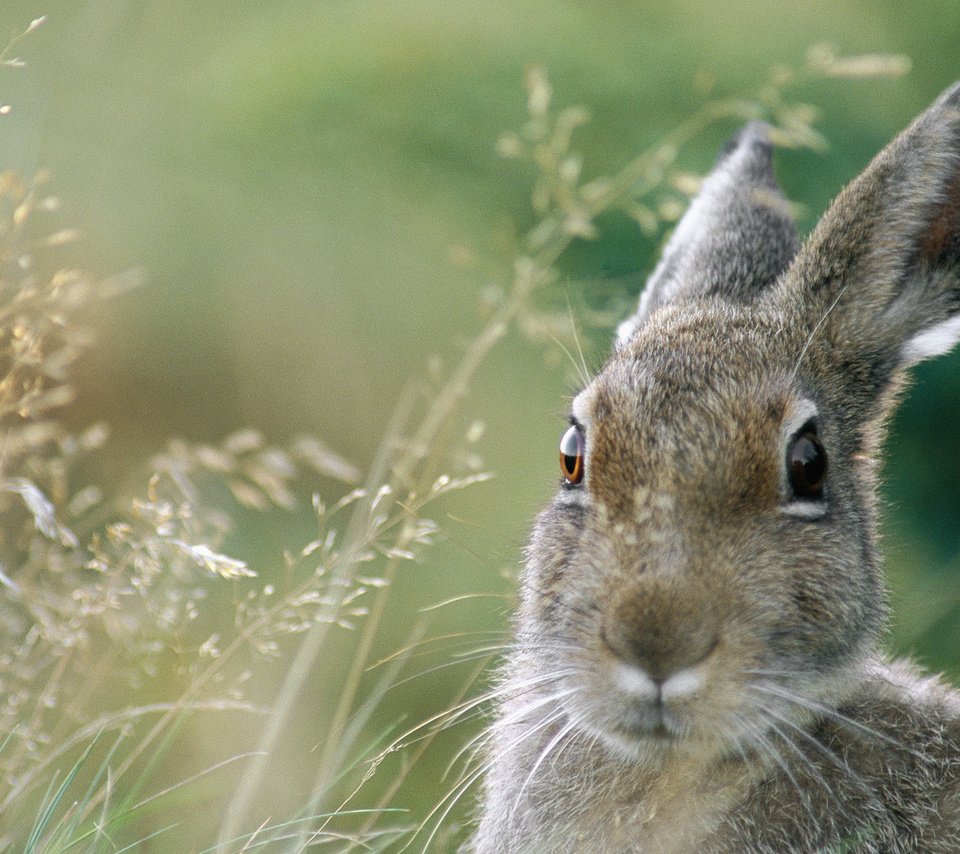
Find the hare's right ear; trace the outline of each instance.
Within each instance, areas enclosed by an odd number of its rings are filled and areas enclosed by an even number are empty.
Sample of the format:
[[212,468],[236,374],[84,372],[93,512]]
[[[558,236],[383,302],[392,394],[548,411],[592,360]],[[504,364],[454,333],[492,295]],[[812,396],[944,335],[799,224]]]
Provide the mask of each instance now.
[[716,295],[734,302],[749,302],[771,285],[788,266],[798,248],[797,232],[788,204],[775,179],[772,163],[772,147],[765,124],[753,121],[731,138],[721,152],[713,169],[704,181],[697,195],[675,229],[663,252],[662,258],[647,282],[636,313],[618,327],[617,346],[624,345],[660,306],[670,303]]
[[960,84],[955,84],[874,159],[868,168],[839,195],[771,297],[781,304],[787,322],[807,336],[798,369],[805,373],[804,359],[815,361],[814,372],[830,371],[830,382],[847,406],[871,409],[899,370],[925,358],[947,352],[960,338]]

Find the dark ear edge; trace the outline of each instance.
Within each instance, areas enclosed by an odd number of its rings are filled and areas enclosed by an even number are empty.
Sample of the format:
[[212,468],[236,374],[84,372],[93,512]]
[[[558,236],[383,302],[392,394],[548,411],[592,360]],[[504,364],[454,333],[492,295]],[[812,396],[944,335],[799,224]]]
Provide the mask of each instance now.
[[789,206],[776,181],[772,160],[773,149],[767,126],[761,122],[751,122],[739,131],[724,145],[713,168],[667,243],[660,261],[647,282],[636,313],[618,328],[618,346],[622,346],[661,306],[675,301],[716,295],[738,302],[748,301],[774,282],[787,267],[797,251],[798,237]]
[[843,364],[872,365],[870,373],[878,387],[884,385],[895,370],[949,351],[960,338],[960,84],[954,85],[879,154],[864,171],[837,197],[781,283],[782,298],[795,300],[799,315],[792,320],[808,330],[812,344],[829,346]]
[[942,281],[931,289],[930,298],[936,303],[941,303],[939,317],[934,316],[932,325],[925,325],[903,344],[901,354],[905,364],[910,365],[924,359],[947,353],[960,339],[960,83],[951,90],[952,98],[946,101],[945,110],[953,110],[955,127],[952,176],[941,189],[932,216],[921,236],[918,247],[919,263],[935,277],[941,277]]

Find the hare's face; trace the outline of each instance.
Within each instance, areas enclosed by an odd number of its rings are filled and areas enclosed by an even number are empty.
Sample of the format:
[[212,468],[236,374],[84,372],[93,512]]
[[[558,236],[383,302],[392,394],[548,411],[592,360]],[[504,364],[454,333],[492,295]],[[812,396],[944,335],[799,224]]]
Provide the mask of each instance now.
[[803,247],[773,174],[769,141],[762,125],[750,124],[728,144],[671,238],[635,312],[619,329],[619,350],[573,404],[571,429],[560,446],[567,484],[536,523],[528,554],[513,688],[540,695],[506,722],[546,708],[537,731],[556,731],[548,747],[576,734],[592,735],[622,756],[656,758],[681,750],[709,756],[753,749],[775,754],[770,737],[792,740],[803,717],[825,712],[843,696],[863,657],[874,652],[885,609],[876,553],[874,462],[880,436],[906,367],[950,349],[960,336],[960,84],[932,106],[843,191]]
[[806,388],[798,363],[807,338],[783,328],[782,319],[759,308],[738,309],[707,300],[659,310],[574,401],[566,454],[582,453],[581,465],[537,522],[529,552],[520,635],[560,680],[559,694],[572,724],[627,756],[651,758],[673,749],[711,754],[761,744],[768,729],[793,727],[874,638],[883,618],[883,593],[865,522],[856,442],[845,442],[829,401]]
[[[848,702],[871,695],[895,671],[883,665],[877,643],[886,612],[877,551],[875,466],[884,424],[909,366],[945,352],[960,340],[960,88],[958,83],[891,144],[843,191],[803,245],[773,173],[771,147],[764,125],[752,122],[727,144],[667,243],[633,314],[619,326],[616,353],[572,403],[570,426],[560,442],[561,490],[536,522],[527,551],[516,637],[494,695],[500,698],[477,851],[591,847],[695,849],[699,837],[711,849],[733,838],[797,848],[807,814],[813,821],[807,848],[859,837],[889,805],[931,786],[942,807],[946,774],[924,758],[944,755],[943,724],[927,721],[936,733],[908,763],[899,750],[880,760],[874,743],[859,759],[871,780],[853,772],[857,740],[813,728],[814,720],[871,734]],[[778,796],[772,812],[758,805],[781,771],[795,787],[800,807]],[[903,680],[881,730],[913,716],[902,710],[913,675]],[[938,697],[917,702],[917,714],[953,715],[953,701]],[[912,828],[895,808],[897,830],[880,842],[888,847]],[[811,809],[804,790],[821,787],[819,808]],[[770,836],[756,821],[779,820]]]

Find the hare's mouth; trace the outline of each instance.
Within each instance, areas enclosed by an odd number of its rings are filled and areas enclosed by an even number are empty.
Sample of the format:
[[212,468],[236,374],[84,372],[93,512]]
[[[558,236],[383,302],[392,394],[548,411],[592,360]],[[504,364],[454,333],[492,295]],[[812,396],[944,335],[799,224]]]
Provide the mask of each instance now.
[[614,732],[620,737],[641,742],[647,740],[657,743],[667,743],[678,739],[677,733],[671,731],[661,717],[652,723],[646,722],[635,722],[629,721],[617,724],[613,728]]
[[635,759],[662,753],[679,747],[695,734],[706,687],[704,674],[691,669],[662,680],[652,678],[639,667],[620,661],[603,675],[592,672],[567,701],[571,712],[616,753]]
[[656,758],[665,759],[683,740],[682,734],[664,720],[662,716],[644,714],[638,715],[634,709],[624,708],[617,714],[605,716],[606,720],[594,720],[589,722],[588,727],[608,749],[620,757],[634,761],[652,760]]
[[673,716],[659,699],[653,700],[627,702],[621,710],[620,714],[611,727],[618,735],[639,740],[650,739],[657,741],[669,741],[678,737],[679,731]]

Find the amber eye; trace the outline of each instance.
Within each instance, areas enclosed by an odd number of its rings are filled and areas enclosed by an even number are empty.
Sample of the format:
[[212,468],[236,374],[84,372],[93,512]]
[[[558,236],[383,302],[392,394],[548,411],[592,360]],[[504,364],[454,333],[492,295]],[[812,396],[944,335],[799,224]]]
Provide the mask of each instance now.
[[793,440],[789,448],[787,458],[789,482],[795,497],[803,499],[818,499],[822,497],[827,470],[827,454],[813,427],[809,424]]
[[562,436],[559,449],[560,468],[566,484],[575,485],[582,481],[584,473],[584,438],[581,429],[576,426],[571,426]]

